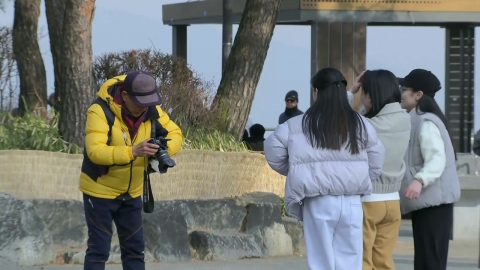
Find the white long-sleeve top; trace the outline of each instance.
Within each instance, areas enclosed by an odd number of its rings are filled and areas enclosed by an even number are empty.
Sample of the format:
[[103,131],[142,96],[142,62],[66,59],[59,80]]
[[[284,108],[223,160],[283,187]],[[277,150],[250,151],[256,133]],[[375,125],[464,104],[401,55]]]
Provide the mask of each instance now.
[[445,168],[446,164],[446,160],[445,147],[440,131],[436,125],[431,121],[424,121],[421,128],[419,138],[420,148],[424,161],[423,168],[413,177],[423,181],[425,187],[432,183],[441,176]]
[[[352,103],[354,99],[354,94],[352,92],[348,91],[347,92],[347,98],[350,104],[351,103]],[[365,115],[366,114],[366,110],[364,106],[362,105],[361,105],[358,112],[359,113],[362,115]]]

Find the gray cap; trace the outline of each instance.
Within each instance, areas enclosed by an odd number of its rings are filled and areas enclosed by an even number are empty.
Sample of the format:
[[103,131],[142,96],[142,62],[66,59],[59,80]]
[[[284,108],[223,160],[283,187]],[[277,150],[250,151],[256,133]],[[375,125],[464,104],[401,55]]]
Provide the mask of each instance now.
[[147,107],[159,105],[161,104],[161,98],[156,85],[156,81],[154,77],[149,73],[145,71],[134,71],[129,73],[128,73],[123,83],[124,91],[126,91],[130,96],[135,105],[139,107]]

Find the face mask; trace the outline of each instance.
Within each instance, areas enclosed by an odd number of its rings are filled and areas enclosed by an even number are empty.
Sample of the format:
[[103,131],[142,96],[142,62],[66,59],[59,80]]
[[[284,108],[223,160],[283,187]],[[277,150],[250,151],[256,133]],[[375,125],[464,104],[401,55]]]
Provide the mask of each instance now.
[[365,115],[367,113],[365,108],[362,104],[359,110],[359,112],[361,115]]

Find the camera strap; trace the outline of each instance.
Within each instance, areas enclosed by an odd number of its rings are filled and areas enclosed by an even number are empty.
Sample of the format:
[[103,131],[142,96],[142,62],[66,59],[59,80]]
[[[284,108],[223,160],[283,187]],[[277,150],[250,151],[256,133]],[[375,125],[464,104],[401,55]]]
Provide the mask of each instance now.
[[[149,173],[147,168],[145,171],[144,169],[144,178],[143,199],[143,209],[145,213],[152,213],[154,209],[154,200]],[[155,119],[151,119],[151,125],[152,129],[151,132],[151,136],[152,138],[156,138],[156,121]],[[150,164],[146,165],[150,167]]]
[[146,169],[144,172],[144,180],[143,199],[143,209],[145,213],[152,213],[154,209],[154,201],[149,174]]

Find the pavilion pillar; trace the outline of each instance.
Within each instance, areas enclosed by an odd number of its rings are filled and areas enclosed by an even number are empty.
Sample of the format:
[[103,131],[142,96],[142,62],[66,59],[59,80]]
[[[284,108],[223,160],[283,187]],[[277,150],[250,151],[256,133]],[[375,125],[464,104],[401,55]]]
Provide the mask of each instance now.
[[181,58],[187,61],[187,29],[188,25],[173,25],[172,28],[172,55],[174,59],[175,60],[179,58]]
[[[311,74],[312,76],[319,70],[326,67],[332,67],[341,71],[344,75],[348,82],[348,89],[352,85],[355,79],[360,73],[366,69],[366,37],[367,23],[361,22],[312,22],[311,27]],[[360,105],[359,93],[357,94],[352,105],[357,111]]]
[[445,28],[446,32],[445,53],[445,115],[449,123],[449,129],[455,151],[462,153],[470,153],[472,150],[472,136],[475,132],[474,127],[474,106],[475,102],[474,79],[475,69],[474,65],[475,61],[475,28],[469,25],[455,24],[448,24]]

